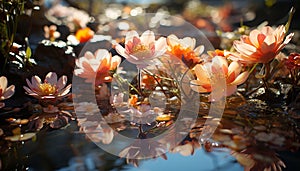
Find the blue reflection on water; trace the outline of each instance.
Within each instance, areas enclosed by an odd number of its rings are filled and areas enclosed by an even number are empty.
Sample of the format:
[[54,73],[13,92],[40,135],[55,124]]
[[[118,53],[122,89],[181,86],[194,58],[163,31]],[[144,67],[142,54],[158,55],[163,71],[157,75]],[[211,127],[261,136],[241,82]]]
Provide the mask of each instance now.
[[166,160],[159,158],[152,160],[148,160],[140,163],[140,166],[136,168],[133,167],[128,169],[127,171],[158,171],[160,170],[169,171],[167,170],[178,171],[188,170],[195,171],[244,171],[243,167],[237,163],[235,159],[228,153],[231,152],[227,149],[217,149],[218,151],[208,153],[203,149],[198,150],[191,156],[183,156],[178,153],[172,154],[167,154],[168,159]]

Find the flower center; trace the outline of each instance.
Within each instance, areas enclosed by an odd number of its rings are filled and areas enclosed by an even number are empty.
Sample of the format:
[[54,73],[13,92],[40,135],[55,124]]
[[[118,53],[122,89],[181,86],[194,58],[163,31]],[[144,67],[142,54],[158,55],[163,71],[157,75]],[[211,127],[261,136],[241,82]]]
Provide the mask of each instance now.
[[172,47],[171,53],[177,57],[181,60],[183,58],[187,60],[187,61],[190,60],[194,60],[196,57],[196,55],[194,51],[189,48],[184,48],[180,45],[174,45],[176,46]]
[[143,44],[139,44],[133,47],[133,53],[142,52],[147,51],[150,49],[148,47]]
[[42,95],[52,95],[56,93],[56,86],[54,85],[52,85],[48,83],[42,83],[44,84],[40,84],[39,87],[41,91]]
[[1,98],[3,94],[3,91],[1,87],[0,90],[0,100],[3,100]]

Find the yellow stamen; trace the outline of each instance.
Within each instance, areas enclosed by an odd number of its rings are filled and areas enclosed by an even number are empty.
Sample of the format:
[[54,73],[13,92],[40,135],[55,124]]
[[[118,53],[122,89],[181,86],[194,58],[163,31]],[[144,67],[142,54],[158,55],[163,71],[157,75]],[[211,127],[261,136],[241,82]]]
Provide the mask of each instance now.
[[42,94],[43,95],[52,95],[56,93],[56,86],[54,85],[52,85],[48,83],[43,83],[42,85],[41,83],[39,87]]
[[147,51],[150,49],[148,47],[142,44],[139,44],[133,47],[133,53],[139,52],[142,51]]

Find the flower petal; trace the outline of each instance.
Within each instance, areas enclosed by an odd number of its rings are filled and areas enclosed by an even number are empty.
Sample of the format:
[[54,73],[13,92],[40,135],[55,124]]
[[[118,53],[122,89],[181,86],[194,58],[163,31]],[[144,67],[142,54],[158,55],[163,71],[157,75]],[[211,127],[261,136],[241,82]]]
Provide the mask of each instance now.
[[15,91],[15,87],[16,86],[12,85],[8,87],[3,94],[4,99],[10,98],[14,93]]
[[0,79],[0,87],[4,92],[7,86],[7,78],[3,76],[1,76]]
[[229,96],[235,93],[237,89],[237,86],[235,85],[227,85],[226,90],[226,96]]
[[148,45],[154,42],[155,42],[155,36],[153,32],[149,30],[146,31],[142,34],[140,38],[141,42],[145,45]]
[[54,72],[50,72],[46,75],[45,79],[45,83],[50,83],[52,85],[56,85],[57,83],[57,74]]
[[57,90],[60,91],[64,88],[67,83],[67,76],[63,75],[64,76],[60,77],[56,85],[57,86]]
[[37,76],[33,76],[31,80],[32,88],[31,89],[35,91],[36,90],[37,91],[38,90],[41,83],[41,79]]
[[132,41],[133,43],[133,38],[136,37],[140,38],[139,37],[139,36],[137,32],[133,30],[128,32],[127,31],[125,38],[125,44],[127,44],[127,42]]
[[246,71],[238,75],[234,81],[230,83],[232,84],[230,85],[239,85],[245,82],[247,79],[249,75],[249,71]]

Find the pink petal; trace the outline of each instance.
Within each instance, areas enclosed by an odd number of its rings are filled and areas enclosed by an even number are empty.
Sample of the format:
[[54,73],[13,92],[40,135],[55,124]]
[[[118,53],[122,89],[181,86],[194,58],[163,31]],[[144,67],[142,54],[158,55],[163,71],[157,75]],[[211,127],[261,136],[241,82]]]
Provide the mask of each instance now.
[[27,85],[28,85],[31,90],[33,87],[31,83],[28,79],[26,79]]
[[132,30],[132,31],[127,32],[125,38],[125,43],[126,45],[128,41],[132,41],[133,43],[133,38],[135,37],[139,37],[138,33],[136,31]]
[[197,75],[198,82],[201,82],[201,84],[210,84],[210,77],[208,72],[205,67],[206,66],[201,65],[203,64],[200,64],[196,65],[194,69],[195,71],[196,77]]
[[91,60],[89,59],[95,59],[95,57],[93,53],[89,51],[88,51],[84,54],[84,58]]
[[7,87],[7,78],[3,76],[1,76],[0,79],[0,87],[4,92]]
[[37,76],[33,76],[31,80],[32,88],[31,87],[32,90],[37,89],[39,89],[39,87],[41,83],[41,79]]
[[184,46],[183,47],[189,48],[193,50],[194,49],[196,44],[196,40],[194,38],[188,37],[186,37],[180,40],[180,44]]
[[145,45],[149,45],[150,43],[155,42],[155,36],[153,32],[148,30],[146,31],[142,34],[140,38],[141,42]]
[[227,85],[226,92],[226,96],[229,96],[235,93],[237,89],[237,86],[235,85]]
[[198,55],[202,54],[203,53],[205,48],[203,47],[205,46],[201,45],[199,46],[195,49],[194,50],[195,54]]
[[165,53],[167,49],[167,45],[166,38],[162,37],[158,39],[155,43],[155,55],[153,56],[159,56]]
[[244,54],[247,56],[249,56],[256,52],[257,49],[253,46],[245,43],[243,43],[239,41],[234,41],[233,47],[234,45],[234,47],[239,53]]
[[232,62],[231,62],[228,68],[228,75],[231,75],[229,74],[234,73],[234,79],[238,74],[239,76],[239,74],[241,71],[242,67],[240,63],[234,61]]
[[239,85],[245,82],[247,79],[249,75],[249,73],[250,72],[246,71],[242,73],[237,76],[233,82],[231,82],[231,85]]
[[193,80],[190,82],[190,86],[192,89],[193,90],[197,92],[204,93],[210,92],[211,87],[205,86],[206,87],[201,86],[203,85],[201,81],[197,80]]
[[268,26],[264,26],[266,27],[263,27],[261,31],[262,33],[263,34],[267,36],[270,35],[272,35],[274,31],[272,28],[273,27]]
[[50,72],[46,75],[45,79],[45,83],[50,83],[52,85],[56,85],[57,83],[57,74],[54,72]]
[[167,44],[170,46],[174,46],[180,43],[178,38],[176,38],[178,37],[173,34],[172,34],[168,36],[166,42],[167,40]]
[[25,86],[23,86],[23,87],[27,93],[31,94],[34,93],[31,89]]
[[15,86],[13,85],[12,85],[8,87],[3,94],[3,96],[5,99],[9,98],[14,94],[15,90]]
[[256,28],[255,30],[251,31],[249,37],[249,38],[251,42],[256,48],[259,47],[259,43],[260,45],[258,38],[259,33],[260,35],[260,30],[259,32]]
[[59,96],[63,97],[64,96],[68,94],[70,92],[71,84],[69,84],[66,88],[61,90],[58,95]]
[[[218,74],[219,71],[220,73],[220,69],[222,69],[222,70],[225,75],[228,74],[228,64],[227,60],[223,57],[219,56],[217,56],[213,58],[212,61],[212,69],[215,69],[212,72],[216,74]],[[217,73],[215,73],[216,71]]]
[[125,53],[125,49],[119,44],[117,44],[115,48],[115,49],[119,55],[120,55],[125,58],[128,58],[129,57],[127,53]]
[[57,86],[57,90],[60,91],[62,90],[60,89],[63,89],[67,83],[67,76],[63,75],[62,78],[61,76],[56,85]]

